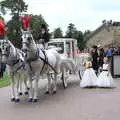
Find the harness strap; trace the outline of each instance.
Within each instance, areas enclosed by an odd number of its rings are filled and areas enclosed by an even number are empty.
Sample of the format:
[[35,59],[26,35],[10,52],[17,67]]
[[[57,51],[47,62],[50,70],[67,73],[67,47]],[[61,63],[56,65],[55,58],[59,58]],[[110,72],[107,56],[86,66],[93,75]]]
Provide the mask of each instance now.
[[53,71],[57,74],[56,70],[55,70],[51,64],[48,62],[44,60],[46,59],[43,59],[43,58],[39,56],[39,57],[43,62],[51,67]]
[[33,72],[32,67],[29,61],[28,64],[32,72]]
[[48,65],[46,63],[48,63],[48,58],[44,50],[41,50],[44,55],[45,58],[46,64],[43,60],[44,63],[42,67],[42,69],[40,73],[42,73],[43,69],[44,69],[45,65]]
[[25,67],[23,63],[21,63],[23,64],[19,66],[16,70],[16,73],[20,68],[24,67],[23,68]]
[[[48,58],[45,51],[41,49],[42,52],[45,58],[44,60],[43,58],[39,56],[39,48],[37,51],[38,58],[39,57],[44,63],[42,67],[42,70],[40,72],[41,74],[43,70],[45,66],[45,65],[49,65],[56,74],[57,74],[56,70],[54,69],[52,65],[48,62]],[[32,67],[31,68],[32,70]]]
[[[17,60],[12,66],[12,67],[16,67],[16,69],[15,68],[13,69],[13,72],[17,72],[19,69],[23,67],[24,68],[25,67],[25,64],[22,61],[20,61],[20,59]],[[20,66],[16,67],[15,65],[17,65],[18,64]],[[18,64],[19,62],[20,64]],[[9,65],[9,64],[8,64]],[[11,66],[11,65],[10,65]]]
[[[44,50],[41,49],[42,52],[45,58],[40,57],[39,54],[39,48],[36,53],[36,56],[41,59],[44,63],[40,72],[41,74],[43,70],[45,66],[45,65],[49,65],[56,74],[57,74],[56,70],[54,69],[52,65],[48,62],[48,58]],[[27,61],[31,70],[32,71],[33,71],[32,69],[32,65],[31,67],[30,61]],[[35,60],[31,60],[33,61],[37,60],[36,58]]]

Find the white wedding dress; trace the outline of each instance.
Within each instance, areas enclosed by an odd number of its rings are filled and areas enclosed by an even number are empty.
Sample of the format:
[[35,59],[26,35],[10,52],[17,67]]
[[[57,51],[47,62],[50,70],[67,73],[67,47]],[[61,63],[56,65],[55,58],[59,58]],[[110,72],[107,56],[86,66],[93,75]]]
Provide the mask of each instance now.
[[111,75],[111,72],[110,74],[108,67],[109,69],[109,64],[103,64],[103,70],[98,77],[97,84],[98,87],[116,87],[116,85]]
[[89,61],[90,62],[86,62],[86,69],[83,74],[82,79],[80,83],[80,87],[84,88],[85,87],[95,87],[97,83],[97,79],[98,79],[95,73],[95,72],[92,67],[92,63]]

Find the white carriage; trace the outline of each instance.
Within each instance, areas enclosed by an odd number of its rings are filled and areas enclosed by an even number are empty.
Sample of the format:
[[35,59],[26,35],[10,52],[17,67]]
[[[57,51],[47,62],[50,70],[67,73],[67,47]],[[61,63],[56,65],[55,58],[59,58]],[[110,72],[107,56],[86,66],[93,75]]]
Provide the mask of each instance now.
[[[48,41],[48,50],[49,48],[53,48],[55,49],[60,53],[61,57],[62,59],[63,57],[63,61],[68,64],[70,63],[71,65],[71,63],[75,65],[76,72],[77,71],[79,71],[79,65],[80,67],[79,58],[79,53],[77,52],[78,50],[77,45],[77,41],[76,39],[68,38],[57,38],[55,39],[51,39],[49,43]],[[67,85],[67,80],[66,80],[69,74],[69,73],[73,73],[70,71],[68,72],[64,72],[65,74],[63,78],[63,85],[66,89]]]
[[68,38],[57,38],[55,39],[51,39],[49,43],[48,41],[48,49],[49,47],[49,46],[53,46],[58,47],[58,51],[63,57],[63,55],[67,57],[68,58],[74,58],[75,59],[76,58],[77,44],[77,40],[76,39]]

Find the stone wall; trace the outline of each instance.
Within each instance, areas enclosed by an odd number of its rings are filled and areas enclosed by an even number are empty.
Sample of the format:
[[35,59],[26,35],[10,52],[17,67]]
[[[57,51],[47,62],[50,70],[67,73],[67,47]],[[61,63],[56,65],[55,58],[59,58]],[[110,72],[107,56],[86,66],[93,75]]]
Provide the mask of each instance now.
[[100,45],[104,47],[107,46],[111,46],[112,45],[113,46],[120,45],[120,27],[112,27],[114,26],[107,27],[103,25],[101,26],[92,33],[91,36],[89,36],[87,44],[88,49],[89,48],[93,45],[97,45],[102,44]]

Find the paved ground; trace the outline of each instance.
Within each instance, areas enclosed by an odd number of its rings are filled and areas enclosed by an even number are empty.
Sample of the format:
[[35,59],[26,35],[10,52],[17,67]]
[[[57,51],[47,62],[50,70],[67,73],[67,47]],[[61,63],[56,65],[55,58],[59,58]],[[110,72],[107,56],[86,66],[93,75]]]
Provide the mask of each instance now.
[[[44,94],[44,87],[46,83],[42,84],[39,95],[40,101],[37,103],[27,103],[26,101],[26,97],[22,97],[20,103],[11,103],[9,100],[9,87],[4,88],[0,89],[0,120],[119,120],[120,118],[120,81],[119,79],[115,80],[117,84],[117,88],[113,89],[100,89],[96,88],[92,89],[83,89],[79,88],[79,82],[78,80],[71,77],[72,78],[69,82],[68,88],[65,91],[60,83],[58,86],[58,91],[56,95],[51,95],[49,96]],[[42,82],[41,80],[40,83]]]

